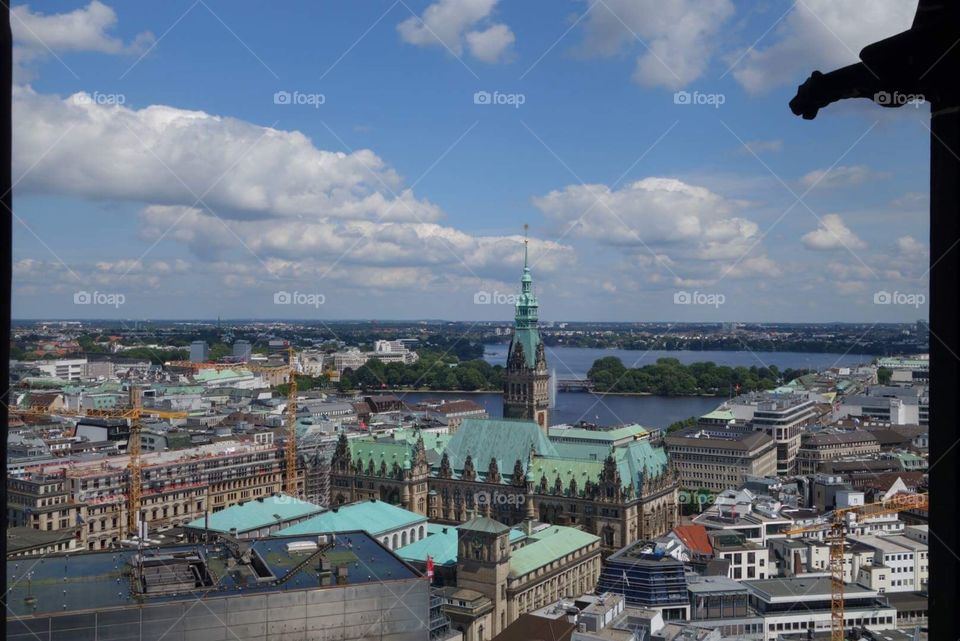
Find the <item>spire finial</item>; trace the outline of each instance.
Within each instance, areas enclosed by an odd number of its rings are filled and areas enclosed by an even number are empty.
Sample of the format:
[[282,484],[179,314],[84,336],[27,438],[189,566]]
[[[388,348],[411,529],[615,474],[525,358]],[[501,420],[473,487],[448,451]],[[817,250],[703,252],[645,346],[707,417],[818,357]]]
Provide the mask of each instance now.
[[524,226],[524,269],[528,269],[528,235],[529,225],[525,223]]

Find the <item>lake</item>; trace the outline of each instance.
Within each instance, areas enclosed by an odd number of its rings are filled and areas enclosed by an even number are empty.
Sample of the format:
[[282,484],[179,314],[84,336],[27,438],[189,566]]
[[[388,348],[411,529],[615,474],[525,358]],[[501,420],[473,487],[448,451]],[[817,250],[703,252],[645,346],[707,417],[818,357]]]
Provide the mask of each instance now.
[[[584,378],[587,372],[597,359],[610,356],[619,357],[626,367],[636,367],[654,363],[659,358],[675,358],[685,365],[695,362],[711,361],[719,365],[734,366],[775,366],[782,370],[789,368],[804,368],[820,370],[836,366],[850,366],[871,362],[874,357],[869,355],[851,354],[784,352],[718,351],[702,351],[684,350],[672,351],[658,350],[654,351],[568,347],[548,347],[546,351],[548,366],[556,371],[558,378]],[[485,344],[484,359],[493,364],[505,365],[508,344]]]
[[[717,397],[603,396],[581,392],[559,392],[557,396],[557,407],[551,410],[550,424],[568,423],[573,424],[582,419],[603,425],[638,423],[647,427],[663,428],[674,422],[693,416],[699,416],[716,408],[725,399]],[[470,399],[483,406],[491,417],[502,417],[502,396],[496,393],[430,392],[406,392],[397,394],[410,403],[430,399],[444,398],[452,400],[459,398]]]

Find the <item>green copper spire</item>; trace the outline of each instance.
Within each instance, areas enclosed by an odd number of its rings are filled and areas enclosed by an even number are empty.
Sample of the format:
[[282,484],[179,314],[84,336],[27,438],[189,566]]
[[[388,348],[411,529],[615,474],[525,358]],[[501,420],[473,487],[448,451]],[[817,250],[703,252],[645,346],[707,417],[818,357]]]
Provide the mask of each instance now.
[[527,227],[525,224],[524,253],[524,265],[521,280],[521,290],[515,305],[515,326],[516,330],[529,329],[536,329],[538,321],[538,303],[532,289],[533,283],[528,261],[528,240],[526,236]]

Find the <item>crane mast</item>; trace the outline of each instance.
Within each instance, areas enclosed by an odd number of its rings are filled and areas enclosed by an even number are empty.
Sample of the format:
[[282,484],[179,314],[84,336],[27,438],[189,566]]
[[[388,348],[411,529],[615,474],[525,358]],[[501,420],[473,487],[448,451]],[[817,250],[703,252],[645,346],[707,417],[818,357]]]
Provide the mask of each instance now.
[[825,538],[830,548],[829,566],[831,578],[831,641],[845,641],[846,631],[844,593],[845,589],[844,576],[844,559],[845,543],[848,526],[847,514],[851,514],[860,517],[878,516],[898,513],[910,510],[927,510],[929,507],[928,494],[899,494],[886,501],[834,510],[831,521],[787,530],[783,533],[789,535],[827,531]]
[[286,437],[285,452],[286,482],[285,493],[289,496],[296,496],[297,488],[296,459],[297,455],[296,432],[297,410],[297,391],[295,355],[292,345],[288,348],[289,362],[289,376],[287,396],[286,417],[287,439]]

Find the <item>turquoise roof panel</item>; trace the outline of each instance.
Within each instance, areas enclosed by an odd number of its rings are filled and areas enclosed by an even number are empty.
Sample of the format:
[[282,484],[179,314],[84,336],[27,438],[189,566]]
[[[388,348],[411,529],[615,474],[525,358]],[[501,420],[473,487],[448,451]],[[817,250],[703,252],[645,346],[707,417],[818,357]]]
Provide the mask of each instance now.
[[427,517],[378,500],[354,503],[342,506],[335,510],[332,509],[299,523],[279,531],[278,536],[318,534],[363,530],[375,537],[391,531],[425,522]]
[[288,521],[321,512],[323,508],[315,504],[285,495],[277,495],[258,500],[251,500],[242,504],[238,504],[210,514],[207,518],[201,517],[189,523],[186,527],[194,529],[203,529],[207,527],[210,531],[228,533],[234,528],[240,533],[275,525],[279,521]]

